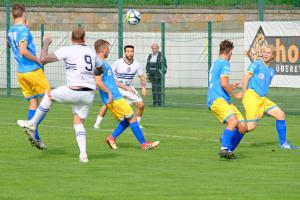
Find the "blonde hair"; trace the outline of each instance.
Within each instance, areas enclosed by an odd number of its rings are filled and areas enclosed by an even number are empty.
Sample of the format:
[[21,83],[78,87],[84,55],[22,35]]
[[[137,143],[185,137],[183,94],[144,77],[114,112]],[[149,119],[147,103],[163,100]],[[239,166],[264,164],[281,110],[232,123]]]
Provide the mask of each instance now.
[[262,49],[262,50],[266,49],[270,49],[272,52],[273,57],[274,56],[276,52],[276,49],[272,44],[269,44],[265,45]]

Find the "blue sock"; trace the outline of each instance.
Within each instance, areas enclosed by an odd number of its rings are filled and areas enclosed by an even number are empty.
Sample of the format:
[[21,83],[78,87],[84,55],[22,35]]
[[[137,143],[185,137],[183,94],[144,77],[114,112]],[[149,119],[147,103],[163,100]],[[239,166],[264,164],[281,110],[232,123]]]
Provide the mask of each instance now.
[[[28,110],[28,120],[30,120],[34,115],[36,111],[37,110]],[[40,137],[38,131],[38,127],[35,132],[35,139],[40,140]]]
[[276,120],[276,128],[278,135],[280,144],[282,145],[283,144],[286,142],[286,124],[285,120]]
[[133,122],[135,123],[131,123],[130,126],[131,129],[135,136],[139,142],[140,144],[144,144],[146,142],[142,131],[138,123],[139,122]]
[[124,131],[129,125],[129,124],[126,119],[122,119],[124,120],[121,120],[116,128],[112,134],[112,136],[116,139],[123,131],[124,133]]
[[235,133],[234,129],[233,131],[226,129],[225,128],[222,136],[222,148],[226,148],[226,149],[230,150],[231,144],[231,140],[233,136]]
[[239,129],[234,129],[235,132],[231,140],[231,142],[230,151],[234,151],[235,149],[238,145],[244,136],[244,134],[242,134],[237,130]]

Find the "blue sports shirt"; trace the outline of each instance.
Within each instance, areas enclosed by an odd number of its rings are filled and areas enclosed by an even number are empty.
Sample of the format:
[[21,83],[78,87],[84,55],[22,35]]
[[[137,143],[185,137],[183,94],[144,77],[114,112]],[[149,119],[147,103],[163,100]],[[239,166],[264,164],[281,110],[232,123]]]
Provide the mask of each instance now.
[[258,95],[262,97],[267,95],[268,90],[272,80],[275,74],[275,72],[273,68],[269,66],[265,65],[265,63],[261,60],[259,60],[254,62],[248,67],[247,72],[252,73],[253,75],[249,81],[248,86],[249,89],[253,89]]
[[14,56],[18,64],[18,69],[16,70],[20,73],[24,73],[28,72],[33,71],[42,67],[39,63],[30,60],[21,55],[19,51],[19,45],[21,41],[26,41],[27,43],[27,48],[30,53],[35,56],[36,56],[36,51],[35,46],[32,35],[29,30],[28,27],[22,24],[17,24],[12,26],[11,27],[7,34],[8,41],[12,50],[14,54]]
[[209,86],[207,98],[207,104],[209,108],[210,108],[215,99],[219,98],[223,98],[224,99],[229,103],[231,103],[231,99],[229,94],[225,91],[221,85],[220,78],[223,76],[230,76],[230,65],[229,61],[226,60],[221,58],[218,58],[213,65],[210,70],[209,75]]
[[[117,100],[123,97],[119,90],[118,86],[117,86],[113,71],[111,67],[107,62],[97,59],[96,63],[97,63],[96,65],[104,68],[104,74],[103,72],[102,78],[103,82],[108,89],[109,89],[112,94],[112,96],[113,100]],[[108,100],[108,94],[100,89],[99,88],[100,97],[102,101],[103,104],[107,104]]]

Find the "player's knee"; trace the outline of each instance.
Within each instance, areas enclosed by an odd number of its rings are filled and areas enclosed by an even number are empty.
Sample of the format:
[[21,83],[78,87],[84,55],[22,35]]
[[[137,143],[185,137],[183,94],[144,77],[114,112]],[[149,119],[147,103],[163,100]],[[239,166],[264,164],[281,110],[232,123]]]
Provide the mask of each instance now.
[[240,122],[238,125],[238,131],[243,134],[247,132],[247,124],[244,122]]
[[77,124],[84,124],[84,122],[85,120],[79,117],[79,116],[76,112],[74,115],[74,122],[75,126]]
[[281,110],[280,110],[278,114],[278,115],[277,119],[280,120],[285,120],[285,112]]
[[227,124],[228,128],[233,130],[236,126],[237,128],[238,122],[238,121],[235,116],[233,116],[227,120]]
[[141,109],[142,111],[144,108],[144,102],[142,101],[137,103],[136,104],[137,108]]

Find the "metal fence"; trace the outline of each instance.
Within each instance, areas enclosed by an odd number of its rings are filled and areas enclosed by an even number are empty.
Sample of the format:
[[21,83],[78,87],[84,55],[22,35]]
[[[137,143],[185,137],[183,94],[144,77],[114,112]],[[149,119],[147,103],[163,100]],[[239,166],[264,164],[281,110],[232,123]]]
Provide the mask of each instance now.
[[[125,8],[188,8],[257,8],[259,4],[258,2],[263,0],[254,1],[252,0],[189,0],[122,0]],[[46,0],[42,1],[38,0],[22,0],[21,2],[16,0],[10,0],[11,4],[18,3],[22,3],[28,6],[53,7],[81,7],[100,8],[104,7],[111,8],[117,8],[119,0],[83,0],[79,1],[75,0]],[[300,6],[300,0],[265,0],[264,3],[266,8],[284,8],[295,9]],[[0,2],[0,6],[4,6],[5,2],[4,0]]]

